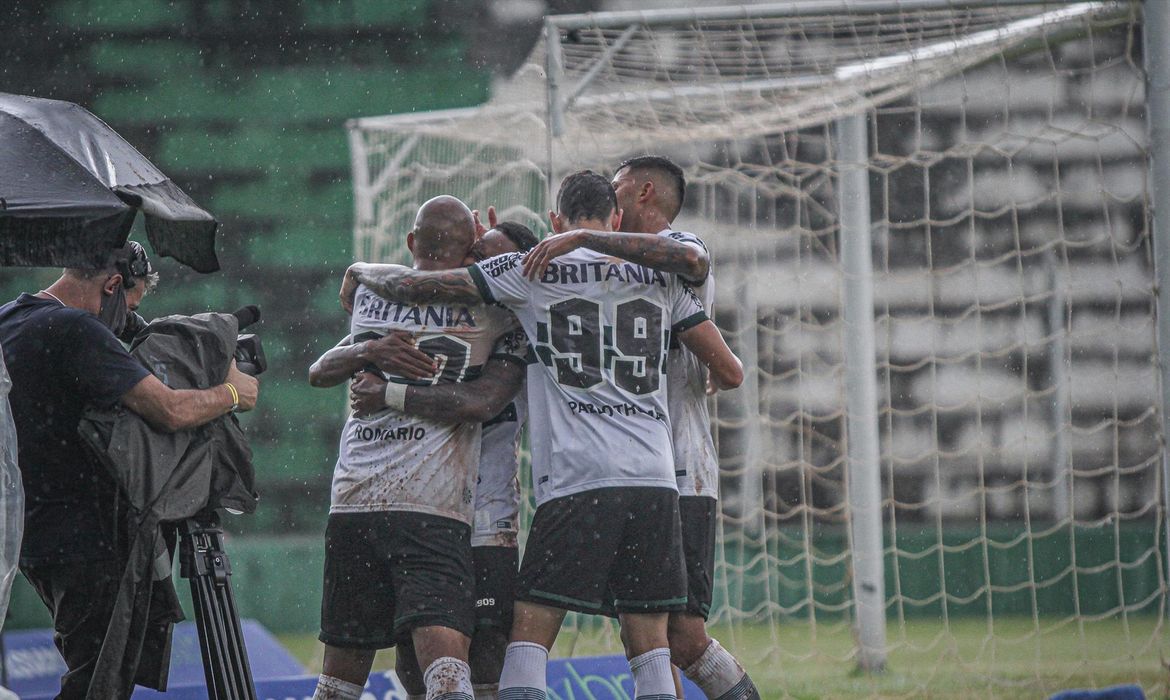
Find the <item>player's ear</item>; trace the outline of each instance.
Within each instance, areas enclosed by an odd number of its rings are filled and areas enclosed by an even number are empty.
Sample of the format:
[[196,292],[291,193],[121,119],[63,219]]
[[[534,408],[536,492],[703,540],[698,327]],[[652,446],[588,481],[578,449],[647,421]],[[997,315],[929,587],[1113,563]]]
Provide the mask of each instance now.
[[550,210],[549,213],[549,219],[554,233],[564,233],[567,229],[564,219],[559,215],[557,213]]
[[638,192],[637,201],[642,202],[648,202],[652,200],[655,194],[655,187],[652,180],[647,180],[641,187]]
[[413,257],[414,251],[414,232],[412,231],[408,233],[407,240],[407,246],[409,251]]
[[620,225],[624,214],[624,210],[617,208],[611,218],[611,231],[620,231]]

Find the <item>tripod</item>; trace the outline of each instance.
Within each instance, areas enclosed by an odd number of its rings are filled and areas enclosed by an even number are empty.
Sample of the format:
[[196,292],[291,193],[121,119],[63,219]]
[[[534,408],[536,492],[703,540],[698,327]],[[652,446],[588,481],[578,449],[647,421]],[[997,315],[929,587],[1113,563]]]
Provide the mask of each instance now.
[[222,546],[222,531],[216,511],[208,510],[182,522],[179,527],[180,545],[180,575],[190,580],[199,641],[209,700],[256,700],[256,693],[243,637],[241,624],[230,582],[231,569],[229,560]]

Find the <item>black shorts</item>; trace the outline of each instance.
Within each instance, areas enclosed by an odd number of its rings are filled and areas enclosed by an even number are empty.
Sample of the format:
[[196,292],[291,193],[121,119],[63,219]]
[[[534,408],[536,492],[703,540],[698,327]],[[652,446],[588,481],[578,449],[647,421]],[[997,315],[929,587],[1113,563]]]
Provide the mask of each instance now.
[[616,612],[647,613],[683,610],[687,601],[677,493],[674,489],[651,487],[617,487],[592,490],[555,499],[537,507],[518,578],[517,599],[573,611],[593,614],[602,612],[610,599]]
[[687,596],[686,611],[708,619],[713,595],[713,581],[718,503],[716,499],[703,496],[683,496],[678,498],[687,582]]
[[510,632],[512,623],[518,571],[519,556],[517,547],[493,546],[472,547],[475,572],[475,629],[500,628],[505,636]]
[[474,625],[474,577],[468,525],[449,518],[413,512],[393,511],[383,512],[330,514],[327,527],[320,641],[340,648],[377,649],[393,646],[417,627],[436,625],[452,628],[470,636]]

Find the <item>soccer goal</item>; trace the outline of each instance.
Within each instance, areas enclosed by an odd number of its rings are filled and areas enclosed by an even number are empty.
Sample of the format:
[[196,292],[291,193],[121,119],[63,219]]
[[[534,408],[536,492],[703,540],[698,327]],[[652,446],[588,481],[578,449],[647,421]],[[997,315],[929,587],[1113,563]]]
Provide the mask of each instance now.
[[[356,210],[355,258],[403,262],[405,234],[421,201],[444,192],[539,228],[561,176],[584,167],[610,174],[626,156],[667,154],[687,170],[687,202],[674,227],[701,235],[713,253],[716,289],[715,320],[749,370],[744,387],[713,400],[723,499],[712,632],[748,666],[767,697],[964,695],[1033,697],[1065,687],[1137,682],[1154,693],[1165,693],[1166,541],[1165,419],[1158,345],[1158,289],[1155,251],[1168,256],[1170,222],[1153,220],[1153,201],[1170,210],[1170,151],[1152,154],[1170,144],[1170,12],[1163,2],[972,0],[805,0],[757,5],[553,16],[526,64],[480,108],[358,119],[350,123]],[[616,651],[620,643],[610,626],[574,617],[565,652]],[[850,669],[885,672],[851,677]]]

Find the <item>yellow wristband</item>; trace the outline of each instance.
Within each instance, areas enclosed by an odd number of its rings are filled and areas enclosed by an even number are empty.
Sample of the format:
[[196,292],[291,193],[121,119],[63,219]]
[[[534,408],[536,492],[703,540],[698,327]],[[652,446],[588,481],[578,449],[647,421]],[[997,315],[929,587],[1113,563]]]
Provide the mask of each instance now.
[[223,383],[228,389],[232,398],[232,404],[228,412],[233,413],[239,409],[239,395],[237,390],[232,383],[228,382]]

